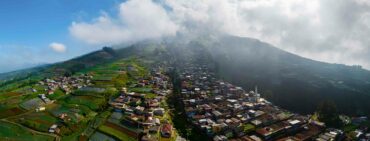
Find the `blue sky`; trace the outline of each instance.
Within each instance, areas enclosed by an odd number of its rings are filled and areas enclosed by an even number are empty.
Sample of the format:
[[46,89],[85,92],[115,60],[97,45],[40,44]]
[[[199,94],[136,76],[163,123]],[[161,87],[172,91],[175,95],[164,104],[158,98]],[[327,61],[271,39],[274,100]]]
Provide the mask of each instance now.
[[[4,72],[31,66],[41,63],[50,63],[65,60],[100,48],[100,46],[84,44],[73,38],[70,34],[68,29],[71,25],[73,21],[88,21],[100,15],[102,11],[109,13],[115,13],[116,9],[115,6],[122,1],[114,0],[104,0],[104,4],[101,0],[0,0],[0,72]],[[66,48],[66,51],[62,53],[53,51],[48,45],[54,42],[64,44]]]

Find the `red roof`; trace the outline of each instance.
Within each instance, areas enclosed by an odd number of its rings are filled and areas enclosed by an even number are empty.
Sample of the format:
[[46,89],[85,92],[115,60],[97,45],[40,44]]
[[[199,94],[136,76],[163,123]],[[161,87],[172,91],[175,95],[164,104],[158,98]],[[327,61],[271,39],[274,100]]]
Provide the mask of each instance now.
[[163,132],[170,133],[172,132],[172,125],[170,124],[164,124],[162,127],[161,131]]

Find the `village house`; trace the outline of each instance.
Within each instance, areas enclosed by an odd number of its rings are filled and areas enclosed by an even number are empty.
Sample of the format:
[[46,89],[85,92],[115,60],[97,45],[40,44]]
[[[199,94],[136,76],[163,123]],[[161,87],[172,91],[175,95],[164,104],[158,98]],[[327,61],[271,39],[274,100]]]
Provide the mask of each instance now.
[[41,107],[37,107],[36,110],[36,112],[41,112],[46,110],[46,107],[42,106]]
[[173,128],[171,124],[165,123],[167,124],[163,124],[161,128],[161,136],[166,138],[170,138],[172,136]]
[[53,126],[52,124],[48,131],[50,133],[57,133],[57,135],[60,131],[60,129],[59,129],[57,124],[53,124]]

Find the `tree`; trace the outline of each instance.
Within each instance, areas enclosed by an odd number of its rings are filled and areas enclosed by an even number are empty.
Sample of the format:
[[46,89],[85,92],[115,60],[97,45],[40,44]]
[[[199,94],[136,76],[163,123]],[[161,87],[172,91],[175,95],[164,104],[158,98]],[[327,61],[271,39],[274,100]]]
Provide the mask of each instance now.
[[339,119],[339,115],[338,113],[336,104],[332,101],[322,101],[318,106],[317,111],[318,115],[318,119],[326,124],[327,126],[332,127],[338,127],[342,126],[341,120]]
[[190,137],[192,132],[191,129],[192,131],[191,127],[187,126],[186,129],[186,133],[187,139],[189,139],[189,135]]
[[66,71],[64,74],[65,77],[71,77],[73,75],[71,71]]

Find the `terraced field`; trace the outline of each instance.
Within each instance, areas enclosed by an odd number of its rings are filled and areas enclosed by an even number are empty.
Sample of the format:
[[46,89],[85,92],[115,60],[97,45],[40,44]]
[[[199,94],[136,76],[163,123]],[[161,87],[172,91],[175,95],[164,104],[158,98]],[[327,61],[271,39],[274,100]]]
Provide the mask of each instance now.
[[[81,70],[72,75],[71,77],[88,74],[92,76],[90,80],[91,84],[81,88],[74,87],[70,94],[66,94],[62,87],[57,87],[52,95],[47,94],[47,90],[51,88],[46,79],[58,81],[62,83],[57,79],[65,76],[59,76],[58,72],[64,72],[65,70],[53,68],[53,73],[32,79],[32,83],[25,81],[18,81],[13,83],[24,83],[22,84],[14,84],[10,83],[0,87],[0,122],[0,140],[14,140],[18,141],[29,140],[45,141],[57,139],[63,141],[90,140],[107,140],[114,141],[119,140],[130,141],[134,141],[138,140],[140,131],[135,127],[130,127],[124,128],[120,123],[118,118],[117,123],[111,123],[107,121],[114,109],[107,103],[120,95],[119,91],[124,87],[130,88],[129,91],[145,94],[145,99],[151,99],[156,97],[157,95],[153,93],[153,89],[151,85],[144,87],[138,86],[140,78],[149,79],[149,71],[145,68],[135,59],[127,59],[95,66]],[[61,132],[53,134],[48,133],[49,128],[56,123]],[[47,98],[51,99],[53,102],[45,104],[38,94],[46,94]],[[46,107],[46,111],[36,112],[35,108]],[[64,115],[68,118],[62,119],[60,115]],[[134,87],[128,87],[131,85],[137,85]]]
[[127,129],[111,123],[108,122],[103,125],[104,126],[99,127],[99,131],[100,131],[104,133],[112,136],[120,140],[125,141],[136,141],[138,136],[139,135],[135,132],[131,131]]
[[34,129],[38,131],[47,132],[50,126],[54,124],[58,121],[56,117],[53,116],[46,112],[33,112],[28,114],[26,114],[16,118],[17,119],[10,119],[13,121],[21,124],[32,129]]
[[4,118],[13,116],[26,112],[20,108],[16,106],[17,107],[1,107],[0,110],[0,114],[1,112],[0,117],[0,118]]
[[69,96],[69,97],[65,99],[65,102],[69,104],[73,104],[82,105],[89,107],[90,109],[95,111],[101,109],[106,103],[106,102],[105,98],[101,97],[91,96]]
[[27,129],[23,127],[21,127],[17,125],[2,121],[0,121],[0,140],[7,140],[26,141],[54,141],[55,138],[50,136],[41,135],[36,133],[34,133]]

